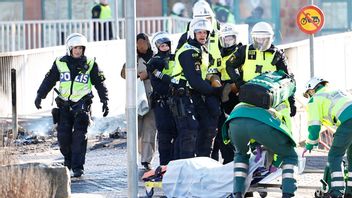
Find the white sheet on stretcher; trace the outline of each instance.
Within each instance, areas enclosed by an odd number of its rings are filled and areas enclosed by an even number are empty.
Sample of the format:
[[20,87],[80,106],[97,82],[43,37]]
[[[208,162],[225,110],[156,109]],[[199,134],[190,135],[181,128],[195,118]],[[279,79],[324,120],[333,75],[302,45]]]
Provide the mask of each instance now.
[[[199,157],[172,161],[167,165],[167,170],[162,179],[162,186],[164,193],[167,197],[174,197],[179,198],[190,197],[213,198],[218,198],[225,197],[233,192],[233,187],[234,183],[233,179],[234,171],[234,164],[231,162],[225,165],[220,164],[219,162],[207,157]],[[264,151],[260,159],[256,164],[254,161],[255,156],[250,157],[249,173],[246,182],[246,187],[248,191],[253,172],[259,167],[263,167],[266,152]],[[277,175],[274,179],[282,174],[274,174]]]

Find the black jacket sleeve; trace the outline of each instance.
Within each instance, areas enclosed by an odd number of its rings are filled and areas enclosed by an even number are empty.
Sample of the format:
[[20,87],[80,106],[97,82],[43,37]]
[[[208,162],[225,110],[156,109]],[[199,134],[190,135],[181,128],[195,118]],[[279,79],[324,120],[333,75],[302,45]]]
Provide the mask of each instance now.
[[244,82],[241,75],[240,75],[238,71],[240,71],[240,67],[244,64],[246,55],[246,45],[241,45],[238,50],[233,54],[231,56],[226,62],[226,70],[229,75],[231,79],[236,85],[238,87],[239,87],[244,84]]
[[37,94],[40,98],[44,99],[53,87],[55,86],[56,82],[60,80],[60,74],[56,65],[54,60],[54,62],[51,68],[47,74],[46,74],[44,79],[41,84],[37,92]]
[[286,55],[285,55],[283,50],[278,50],[280,49],[275,48],[275,52],[272,64],[275,65],[277,70],[281,70],[285,72],[286,74],[290,74],[288,72],[288,67]]
[[188,50],[184,52],[182,52],[179,56],[179,61],[182,67],[185,77],[193,89],[204,95],[209,95],[216,94],[216,88],[211,87],[210,83],[202,79],[200,67],[200,61],[198,62],[196,58],[193,57],[196,57],[191,55],[198,52],[194,51],[196,50]]
[[101,11],[101,9],[100,4],[96,5],[92,8],[92,18],[95,19],[99,19]]
[[102,71],[100,70],[99,69],[97,64],[95,62],[93,66],[93,67],[90,73],[91,79],[92,84],[94,85],[97,91],[101,102],[107,101],[108,99],[108,91],[104,83],[105,79],[105,77]]
[[168,63],[165,59],[158,57],[154,57],[148,61],[147,66],[148,75],[149,75],[153,89],[155,92],[161,95],[167,95],[169,90],[169,86],[171,82],[171,78],[169,75],[163,74],[161,79],[156,77],[153,73],[155,71],[153,70],[158,70],[160,72],[163,70]]

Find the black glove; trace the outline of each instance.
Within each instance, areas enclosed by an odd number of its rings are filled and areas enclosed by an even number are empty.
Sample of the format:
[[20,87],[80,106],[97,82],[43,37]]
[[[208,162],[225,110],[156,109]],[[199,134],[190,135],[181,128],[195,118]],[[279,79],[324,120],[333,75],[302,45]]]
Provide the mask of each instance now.
[[296,115],[296,111],[297,109],[295,104],[295,100],[294,96],[290,96],[288,99],[289,101],[290,107],[291,113],[290,111],[290,116],[293,117]]
[[106,117],[108,115],[109,111],[109,110],[108,106],[107,101],[103,101],[102,103],[103,103],[102,109],[103,115],[103,117]]
[[34,103],[35,103],[35,105],[37,109],[41,109],[42,108],[41,105],[41,100],[42,100],[37,94],[37,96]]

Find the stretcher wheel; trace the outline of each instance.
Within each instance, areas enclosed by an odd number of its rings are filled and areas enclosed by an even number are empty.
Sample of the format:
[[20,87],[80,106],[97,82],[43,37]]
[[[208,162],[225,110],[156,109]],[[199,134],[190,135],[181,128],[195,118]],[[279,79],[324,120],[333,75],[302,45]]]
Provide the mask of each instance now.
[[314,194],[315,198],[324,198],[325,197],[323,192],[319,189],[320,190],[316,190]]
[[152,198],[154,193],[154,188],[152,188],[148,191],[149,190],[146,190],[146,194],[148,198]]
[[266,192],[259,192],[260,197],[263,198],[267,197],[268,193]]

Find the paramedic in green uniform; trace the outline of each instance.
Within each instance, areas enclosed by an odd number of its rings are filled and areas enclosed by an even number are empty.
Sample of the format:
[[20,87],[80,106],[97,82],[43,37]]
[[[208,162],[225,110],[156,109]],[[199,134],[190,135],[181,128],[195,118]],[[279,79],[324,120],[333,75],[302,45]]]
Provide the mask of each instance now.
[[[321,125],[330,126],[336,126],[337,128],[334,134],[334,138],[328,156],[328,164],[327,166],[330,171],[331,181],[329,195],[333,198],[352,197],[352,118],[352,96],[344,91],[328,89],[328,81],[318,77],[314,77],[309,80],[305,88],[304,96],[310,99],[307,106],[308,124],[308,137],[306,141],[306,148],[303,154],[304,155],[306,151],[311,151],[313,147],[318,145],[319,139],[319,134],[321,129]],[[345,189],[344,175],[341,167],[342,159],[347,150],[348,170],[348,176],[349,176]]]
[[249,168],[249,143],[251,139],[266,147],[270,151],[277,154],[282,160],[282,188],[283,198],[287,198],[294,197],[294,193],[296,190],[296,181],[294,177],[294,166],[296,166],[298,162],[298,157],[295,148],[296,145],[292,137],[291,130],[287,125],[284,118],[288,116],[289,111],[281,108],[281,104],[274,108],[266,109],[258,107],[245,103],[239,103],[234,109],[226,121],[222,129],[225,140],[230,141],[235,147],[234,170],[234,198],[244,198],[245,189],[245,182]]

